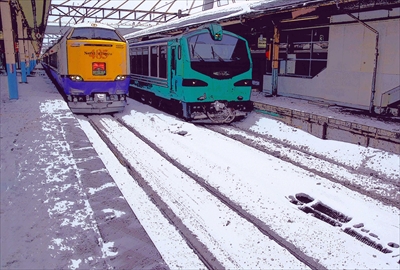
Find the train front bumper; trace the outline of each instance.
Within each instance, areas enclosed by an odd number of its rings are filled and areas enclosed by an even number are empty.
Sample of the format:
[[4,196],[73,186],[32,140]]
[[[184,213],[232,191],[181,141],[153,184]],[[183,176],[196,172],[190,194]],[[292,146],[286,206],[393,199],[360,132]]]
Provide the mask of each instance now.
[[115,101],[117,102],[112,102],[92,103],[72,102],[68,102],[68,104],[70,108],[73,113],[92,114],[100,114],[118,112],[122,112],[124,109],[126,105],[126,101]]
[[88,99],[87,97],[85,101],[80,101],[76,98],[68,102],[69,107],[73,113],[95,113],[99,114],[115,112],[122,112],[126,105],[126,99],[125,95],[111,95],[115,98],[110,99],[110,96],[103,93],[94,94],[93,98]]

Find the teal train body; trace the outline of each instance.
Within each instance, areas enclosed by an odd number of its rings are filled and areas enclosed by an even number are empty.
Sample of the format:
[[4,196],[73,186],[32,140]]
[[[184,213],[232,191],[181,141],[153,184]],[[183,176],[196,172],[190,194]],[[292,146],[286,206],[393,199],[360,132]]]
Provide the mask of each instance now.
[[138,38],[128,38],[131,69],[130,80],[130,96],[154,106],[164,108],[177,115],[189,121],[220,123],[230,123],[236,119],[245,117],[252,108],[252,104],[250,100],[252,80],[252,62],[249,47],[245,39],[233,33],[223,30],[219,24],[209,24],[203,27],[173,36],[156,35],[146,40]]

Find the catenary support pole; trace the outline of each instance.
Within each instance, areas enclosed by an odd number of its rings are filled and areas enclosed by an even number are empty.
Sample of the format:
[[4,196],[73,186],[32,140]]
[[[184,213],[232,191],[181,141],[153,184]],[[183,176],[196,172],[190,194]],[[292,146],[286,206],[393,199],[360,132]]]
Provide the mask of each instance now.
[[277,25],[274,25],[274,29],[273,46],[272,65],[272,94],[273,96],[277,96],[278,90],[278,80],[279,56],[279,37],[280,35],[279,30]]
[[28,28],[26,27],[23,28],[24,44],[24,51],[25,59],[24,59],[26,67],[27,73],[28,74],[30,74],[30,69],[29,54],[29,50],[30,42],[28,38]]
[[18,50],[19,58],[21,73],[21,82],[23,83],[27,83],[27,73],[28,73],[26,64],[25,59],[25,44],[24,39],[25,41],[24,31],[23,20],[22,11],[18,11],[17,15],[18,35],[18,45],[19,43]]
[[379,32],[352,14],[348,13],[349,16],[360,23],[361,24],[375,34],[375,45],[374,62],[372,75],[371,92],[370,102],[369,111],[371,114],[375,113],[374,104],[375,95],[376,89],[377,66],[378,66],[379,46]]
[[8,80],[9,96],[10,99],[18,99],[19,97],[18,93],[17,74],[15,59],[14,44],[11,13],[10,3],[2,1],[0,3],[0,8],[3,30],[4,41],[6,64],[6,68]]

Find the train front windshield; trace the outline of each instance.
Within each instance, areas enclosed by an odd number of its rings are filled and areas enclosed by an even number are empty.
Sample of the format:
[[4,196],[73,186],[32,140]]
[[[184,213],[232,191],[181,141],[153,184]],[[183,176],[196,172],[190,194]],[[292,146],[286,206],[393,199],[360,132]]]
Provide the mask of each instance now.
[[192,69],[214,78],[222,79],[226,78],[227,79],[245,72],[250,69],[250,60],[248,54],[248,48],[244,40],[235,37],[228,34],[224,34],[222,40],[213,40],[208,32],[197,35],[188,38],[188,42]]
[[69,39],[91,39],[104,40],[123,41],[123,40],[114,30],[110,29],[99,28],[89,27],[84,27],[80,28],[75,28],[72,34]]

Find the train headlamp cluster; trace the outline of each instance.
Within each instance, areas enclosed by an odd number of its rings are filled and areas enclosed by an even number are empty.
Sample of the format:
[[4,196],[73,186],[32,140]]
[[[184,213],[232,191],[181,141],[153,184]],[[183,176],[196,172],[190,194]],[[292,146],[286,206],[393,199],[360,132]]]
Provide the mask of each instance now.
[[127,76],[125,75],[118,75],[115,79],[116,81],[120,81],[125,80]]
[[241,80],[235,83],[234,86],[250,86],[252,85],[252,81],[248,79],[244,79],[246,80]]
[[223,34],[222,26],[218,24],[212,23],[205,25],[204,27],[208,28],[213,39],[213,40],[220,41],[222,40]]
[[69,78],[73,81],[79,81],[77,82],[82,81],[83,81],[83,78],[81,76],[77,75],[68,75]]
[[182,86],[197,86],[195,87],[204,86],[208,86],[208,83],[201,80],[195,79],[183,79],[182,82]]

